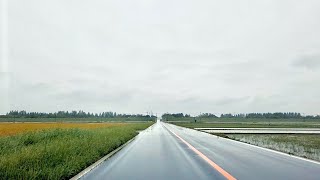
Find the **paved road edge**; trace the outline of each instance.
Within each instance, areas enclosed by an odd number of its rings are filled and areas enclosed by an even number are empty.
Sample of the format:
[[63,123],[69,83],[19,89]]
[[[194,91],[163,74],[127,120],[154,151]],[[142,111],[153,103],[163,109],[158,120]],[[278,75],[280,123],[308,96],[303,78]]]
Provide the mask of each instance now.
[[200,151],[193,146],[184,139],[177,134],[166,127],[164,126],[165,128],[179,139],[184,143],[194,152],[206,162],[214,169],[217,171],[228,180],[236,180],[236,178],[234,177],[229,173],[222,168],[217,164],[214,162]]
[[[77,180],[81,178],[88,173],[100,165],[105,161],[112,157],[114,155],[122,149],[133,141],[140,133],[116,149],[111,152],[94,163],[73,177],[69,179],[72,180]],[[148,127],[147,129],[143,130],[143,131],[147,130],[156,124],[154,122],[154,124]]]
[[180,128],[184,128],[191,130],[197,131],[203,133],[208,134],[212,136],[222,138],[227,140],[232,141],[239,143],[246,144],[246,145],[254,147],[260,149],[268,151],[279,154],[286,156],[287,156],[298,159],[309,162],[320,165],[320,162],[319,162],[315,160],[304,158],[299,156],[293,155],[283,152],[272,149],[267,148],[251,144],[244,142],[231,139],[219,136],[203,131],[190,128],[186,128],[187,127],[180,126],[170,123],[168,123],[168,124],[179,127]]

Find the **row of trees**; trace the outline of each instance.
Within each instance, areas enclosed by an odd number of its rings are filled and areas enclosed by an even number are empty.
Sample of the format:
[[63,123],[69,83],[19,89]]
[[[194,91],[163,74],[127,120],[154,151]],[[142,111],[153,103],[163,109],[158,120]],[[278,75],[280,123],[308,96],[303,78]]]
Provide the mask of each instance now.
[[[274,113],[258,113],[238,114],[229,114],[231,113],[226,114],[222,114],[221,113],[220,118],[249,118],[269,119],[320,119],[320,115],[312,116],[313,115],[302,116],[301,113],[293,112],[278,112]],[[173,114],[167,113],[162,115],[162,119],[176,118],[191,117],[189,114],[177,113]],[[219,117],[214,114],[210,113],[202,113],[199,115],[195,117],[202,118],[219,118]]]
[[197,117],[204,118],[217,118],[219,117],[211,113],[203,113],[201,114]]
[[156,116],[145,115],[139,114],[118,114],[115,112],[109,112],[95,113],[85,112],[81,110],[79,111],[60,111],[53,113],[34,112],[18,111],[11,111],[5,115],[0,116],[0,117],[5,118],[118,118],[116,117],[125,118],[135,117],[142,118],[156,118]]
[[320,119],[320,116],[318,115],[314,116],[312,115],[302,116],[301,113],[293,112],[277,112],[275,113],[257,113],[239,114],[221,114],[220,118],[251,118],[268,119]]
[[166,113],[162,115],[162,119],[177,118],[192,117],[188,114],[185,114],[185,115],[182,113],[176,113],[172,114],[168,113]]
[[[53,113],[34,112],[18,111],[11,111],[5,115],[0,116],[0,118],[58,118],[118,118],[128,118],[132,117],[143,118],[155,118],[157,117],[152,115],[132,114],[118,114],[115,112],[108,111],[110,112],[95,113],[85,112],[81,110],[79,111],[60,111]],[[221,114],[220,118],[250,118],[269,119],[320,119],[320,115],[314,116],[310,115],[304,116],[299,113],[295,112],[278,112],[274,113],[259,113],[237,114]],[[183,118],[187,118],[192,117],[188,114],[178,113],[169,114],[171,113],[166,113],[162,115],[162,119]],[[203,113],[195,117],[202,118],[219,118],[219,117],[214,114],[210,113]]]

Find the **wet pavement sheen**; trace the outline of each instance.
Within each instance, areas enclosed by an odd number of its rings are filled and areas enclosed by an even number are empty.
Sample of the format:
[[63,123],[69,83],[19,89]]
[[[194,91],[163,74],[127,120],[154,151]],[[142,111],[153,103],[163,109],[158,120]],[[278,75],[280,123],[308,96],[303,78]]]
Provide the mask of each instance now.
[[249,180],[258,179],[305,179],[320,179],[320,163],[316,163],[296,158],[242,143],[222,138],[205,133],[161,122],[157,122],[153,126],[142,132],[137,136],[135,140],[115,155],[87,174],[81,179],[115,179],[119,180],[124,179],[150,179],[154,180],[161,179],[181,179],[185,180],[190,179],[218,179],[225,179],[222,175],[196,154],[174,135],[170,131],[174,132],[185,140],[230,174],[236,178]]

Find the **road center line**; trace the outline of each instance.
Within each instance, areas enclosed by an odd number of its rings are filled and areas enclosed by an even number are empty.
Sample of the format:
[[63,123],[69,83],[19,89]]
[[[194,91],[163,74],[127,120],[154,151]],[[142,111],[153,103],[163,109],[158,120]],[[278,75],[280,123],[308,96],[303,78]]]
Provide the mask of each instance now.
[[223,169],[215,163],[202,153],[186,141],[178,135],[172,131],[167,128],[165,128],[169,131],[182,141],[184,143],[192,150],[197,154],[204,160],[208,163],[216,170],[223,175],[226,179],[231,180],[236,180],[236,178],[235,178],[230,174]]

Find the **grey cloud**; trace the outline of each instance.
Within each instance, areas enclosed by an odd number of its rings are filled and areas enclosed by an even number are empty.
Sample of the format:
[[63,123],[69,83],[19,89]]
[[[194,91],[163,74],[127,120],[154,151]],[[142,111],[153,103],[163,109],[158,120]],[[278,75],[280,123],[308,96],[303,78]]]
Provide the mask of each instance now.
[[[284,111],[295,110],[308,113],[317,113],[319,88],[315,83],[320,82],[319,61],[320,24],[319,17],[320,1],[285,0],[280,3],[276,0],[265,2],[259,1],[247,3],[232,1],[205,0],[200,2],[195,0],[186,1],[180,0],[174,2],[167,0],[160,1],[152,0],[148,1],[142,0],[132,1],[112,0],[108,1],[98,0],[87,1],[81,0],[76,1],[10,0],[9,5],[9,67],[12,73],[9,98],[13,109],[23,109],[35,111],[54,111],[64,109],[82,109],[96,112],[108,109],[123,112],[141,113],[150,110],[157,112],[175,112],[179,111],[187,113],[216,112]],[[313,52],[313,56],[301,56],[302,52]],[[293,66],[311,69],[313,71],[303,71]],[[0,113],[5,113],[8,108],[1,106]]]
[[[10,103],[9,94],[10,88],[9,90],[10,78],[10,74],[7,72],[0,72],[0,114],[9,110],[10,109],[9,105]],[[2,113],[1,111],[2,109]]]
[[[92,84],[83,83],[83,85],[81,89],[68,90],[64,92],[58,93],[54,95],[56,99],[60,101],[64,101],[67,103],[73,103],[71,102],[80,103],[78,102],[85,103],[97,103],[95,104],[104,103],[113,103],[117,102],[119,103],[130,102],[132,98],[134,98],[135,95],[139,93],[139,91],[130,88],[126,89],[122,87],[116,88],[110,88],[110,86],[101,84],[96,84],[95,86]],[[96,93],[91,93],[94,91]]]
[[302,56],[295,60],[294,59],[293,66],[298,67],[306,68],[312,70],[314,70],[320,67],[320,54],[317,54],[313,55],[308,55]]
[[222,98],[216,101],[216,104],[219,105],[225,105],[237,103],[244,103],[247,99],[248,101],[249,97],[224,97],[226,98]]

